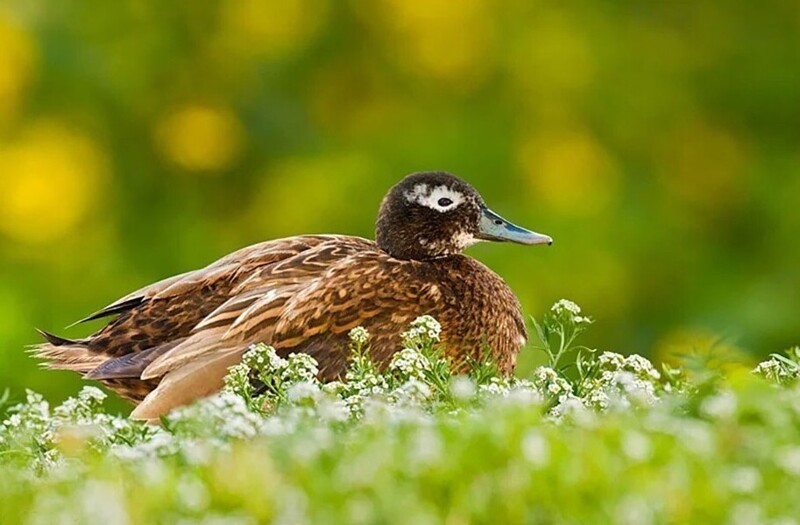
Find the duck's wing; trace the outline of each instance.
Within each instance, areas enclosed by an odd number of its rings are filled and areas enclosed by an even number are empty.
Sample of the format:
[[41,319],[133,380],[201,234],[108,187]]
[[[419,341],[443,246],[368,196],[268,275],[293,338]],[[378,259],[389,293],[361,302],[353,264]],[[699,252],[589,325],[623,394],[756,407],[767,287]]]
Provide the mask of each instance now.
[[155,359],[143,372],[142,379],[162,377],[161,383],[134,411],[133,416],[148,419],[157,417],[170,409],[219,389],[229,366],[238,362],[250,345],[260,342],[271,344],[283,352],[306,352],[317,358],[322,372],[327,368],[342,369],[347,359],[346,340],[348,331],[357,326],[366,326],[386,347],[378,349],[379,359],[388,357],[395,349],[385,343],[401,333],[411,320],[429,310],[434,292],[424,280],[412,278],[417,263],[394,259],[370,245],[339,243],[323,244],[269,268],[265,268],[242,283],[237,294],[201,322],[187,340]]
[[257,268],[290,258],[314,246],[334,240],[339,237],[332,235],[306,235],[266,241],[240,249],[199,270],[195,270],[167,278],[139,289],[121,298],[98,311],[78,321],[74,325],[125,313],[150,300],[165,299],[185,294],[206,287],[217,279],[234,274],[246,274]]
[[114,315],[115,319],[94,334],[84,339],[71,340],[43,333],[47,342],[31,347],[32,354],[44,361],[47,368],[72,370],[105,382],[124,396],[126,390],[118,385],[126,382],[137,383],[142,370],[160,355],[184,341],[195,326],[218,306],[228,300],[238,284],[261,269],[333,240],[336,236],[300,236],[261,243],[237,251],[204,268],[167,279],[143,288],[122,298],[85,319],[97,319]]

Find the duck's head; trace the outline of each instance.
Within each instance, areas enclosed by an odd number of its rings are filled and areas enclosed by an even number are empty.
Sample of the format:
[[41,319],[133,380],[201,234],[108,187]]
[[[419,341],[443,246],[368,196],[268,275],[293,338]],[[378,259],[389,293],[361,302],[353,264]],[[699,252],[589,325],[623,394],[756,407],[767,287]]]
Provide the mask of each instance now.
[[376,227],[376,236],[379,247],[394,257],[402,259],[427,260],[458,254],[466,248],[480,241],[512,242],[525,245],[553,244],[551,238],[514,225],[489,209],[478,192],[466,182],[448,173],[442,172],[423,172],[409,175],[389,190],[381,205]]

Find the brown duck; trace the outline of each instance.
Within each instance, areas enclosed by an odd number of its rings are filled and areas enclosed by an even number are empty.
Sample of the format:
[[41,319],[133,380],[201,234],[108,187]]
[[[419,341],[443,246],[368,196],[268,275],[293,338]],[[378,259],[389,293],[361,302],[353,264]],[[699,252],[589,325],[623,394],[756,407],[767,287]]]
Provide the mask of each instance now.
[[480,358],[487,350],[504,374],[512,373],[519,350],[526,340],[526,328],[517,298],[502,279],[481,263],[460,253],[480,240],[514,242],[527,245],[551,244],[553,239],[516,226],[489,210],[475,188],[447,172],[410,174],[388,192],[381,205],[376,226],[377,241],[343,235],[307,235],[268,241],[235,252],[202,269],[163,280],[124,297],[80,322],[115,316],[105,327],[85,339],[71,340],[41,332],[47,342],[35,347],[35,355],[48,361],[48,368],[73,370],[100,382],[138,405],[132,417],[154,419],[170,410],[219,390],[228,368],[237,363],[251,344],[266,341],[280,353],[305,352],[318,359],[322,380],[339,377],[347,365],[348,330],[361,325],[370,332],[371,356],[383,366],[400,347],[400,335],[417,316],[431,314],[442,324],[442,344],[455,367],[463,367],[466,357]]

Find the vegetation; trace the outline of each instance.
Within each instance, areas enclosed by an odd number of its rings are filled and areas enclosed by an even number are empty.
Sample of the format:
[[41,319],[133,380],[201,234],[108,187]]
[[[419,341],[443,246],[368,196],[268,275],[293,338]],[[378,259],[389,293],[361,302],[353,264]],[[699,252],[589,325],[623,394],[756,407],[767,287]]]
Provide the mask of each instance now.
[[264,345],[251,348],[241,365],[231,368],[223,393],[165,416],[161,425],[151,425],[108,414],[102,406],[105,395],[94,387],[84,387],[77,396],[52,409],[42,396],[29,391],[24,402],[8,407],[0,431],[0,524],[102,523],[113,524],[164,523],[238,524],[243,523],[530,523],[665,524],[669,523],[796,524],[800,503],[793,495],[800,489],[800,397],[798,349],[774,356],[751,372],[725,372],[688,363],[684,370],[667,366],[659,370],[641,356],[598,351],[577,344],[578,336],[592,323],[574,303],[561,300],[536,325],[547,361],[527,378],[499,378],[490,362],[475,363],[467,376],[452,376],[438,342],[440,325],[429,316],[416,320],[405,335],[403,347],[386,371],[378,372],[369,359],[369,336],[362,328],[351,331],[353,358],[345,381],[321,384],[316,380],[317,362],[305,355],[280,356]]

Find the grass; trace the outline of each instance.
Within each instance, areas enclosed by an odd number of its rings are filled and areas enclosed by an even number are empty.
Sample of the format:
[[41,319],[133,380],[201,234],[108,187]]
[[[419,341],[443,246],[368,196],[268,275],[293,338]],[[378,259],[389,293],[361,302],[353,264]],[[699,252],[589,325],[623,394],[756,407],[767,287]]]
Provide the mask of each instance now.
[[0,430],[0,524],[280,523],[405,524],[447,523],[616,524],[718,523],[787,525],[798,523],[800,479],[800,388],[797,383],[799,349],[771,357],[751,372],[686,374],[678,368],[656,369],[646,358],[596,351],[576,343],[592,322],[575,304],[560,300],[536,326],[548,363],[528,378],[500,378],[490,363],[475,363],[469,376],[453,376],[438,347],[439,323],[428,317],[418,319],[405,335],[403,346],[387,371],[379,372],[369,359],[369,334],[358,328],[351,333],[353,358],[345,382],[317,383],[315,361],[304,354],[281,358],[263,344],[249,351],[242,364],[231,370],[222,394],[169,414],[159,426],[145,425],[103,411],[103,392],[87,386],[74,398],[53,409],[40,395],[28,391],[26,401],[7,408]]

